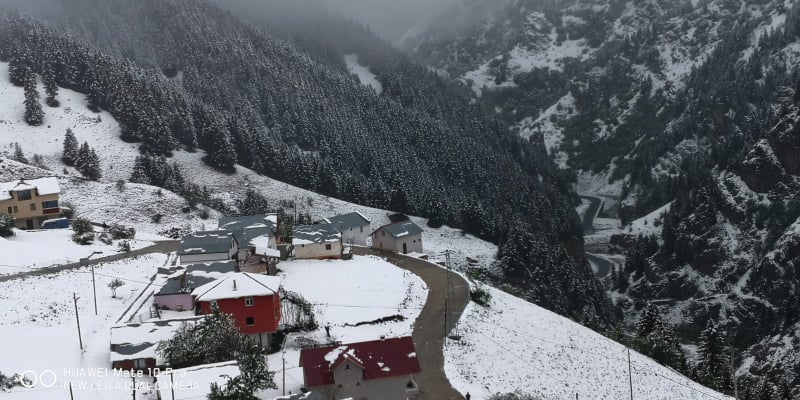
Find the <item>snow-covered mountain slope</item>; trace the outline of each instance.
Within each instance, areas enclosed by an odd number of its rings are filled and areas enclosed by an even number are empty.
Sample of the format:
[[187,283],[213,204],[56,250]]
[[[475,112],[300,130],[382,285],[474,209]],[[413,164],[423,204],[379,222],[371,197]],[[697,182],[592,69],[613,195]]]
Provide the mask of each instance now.
[[[42,101],[45,118],[43,126],[31,127],[23,121],[23,90],[12,85],[7,78],[8,63],[0,63],[0,155],[12,156],[15,142],[19,144],[30,162],[35,154],[41,156],[42,164],[48,171],[7,160],[8,170],[0,162],[0,179],[12,180],[21,174],[27,177],[53,175],[61,176],[62,199],[75,204],[78,215],[99,223],[119,221],[134,227],[143,234],[155,235],[173,228],[178,228],[184,231],[214,227],[218,212],[202,205],[194,209],[189,208],[186,200],[170,191],[151,186],[127,182],[130,178],[135,158],[140,155],[138,145],[124,142],[120,137],[119,125],[108,112],[95,113],[88,109],[84,95],[68,89],[59,89],[60,108],[50,108]],[[214,198],[235,209],[237,200],[243,197],[246,190],[252,189],[264,196],[273,206],[288,201],[295,202],[298,213],[308,213],[314,221],[341,213],[358,211],[371,220],[373,228],[388,223],[391,211],[362,206],[319,194],[263,176],[245,167],[237,166],[234,174],[221,173],[203,162],[204,152],[176,151],[171,161],[176,162],[189,182],[208,188]],[[466,267],[466,257],[476,260],[478,265],[487,268],[493,267],[497,246],[454,228],[443,226],[437,229],[426,227],[424,232],[425,250],[433,259],[441,259],[445,250],[453,251],[456,265]],[[98,151],[103,175],[99,182],[87,181],[72,167],[66,167],[61,160],[66,129],[71,129],[80,143],[86,142]],[[412,220],[423,226],[427,226],[427,219],[411,216]],[[118,180],[127,181],[121,191],[117,186]],[[155,215],[162,215],[158,223],[152,222]]]
[[630,353],[630,378],[627,348],[614,341],[558,315],[499,290],[486,287],[492,298],[488,307],[471,302],[458,324],[458,332],[463,337],[459,340],[449,340],[445,348],[445,370],[451,382],[462,393],[469,392],[474,399],[485,399],[492,394],[519,391],[532,394],[538,399],[584,399],[625,399],[630,395],[630,379],[632,380],[634,398],[653,400],[719,400],[732,398],[699,385],[686,377],[634,351]]

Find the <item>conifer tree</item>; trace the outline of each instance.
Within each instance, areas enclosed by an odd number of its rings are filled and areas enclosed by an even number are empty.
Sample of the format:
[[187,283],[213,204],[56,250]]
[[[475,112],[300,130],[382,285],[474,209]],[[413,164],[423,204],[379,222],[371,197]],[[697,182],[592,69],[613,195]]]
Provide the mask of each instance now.
[[29,74],[25,81],[24,85],[25,101],[24,99],[25,111],[25,120],[29,125],[36,126],[43,124],[44,114],[41,105],[39,102],[39,94],[36,88],[36,80],[33,74]]
[[66,132],[63,144],[63,151],[62,160],[66,165],[71,166],[75,165],[75,163],[78,157],[79,148],[79,144],[72,130],[68,128]]
[[696,367],[696,373],[699,381],[704,384],[710,387],[725,393],[731,393],[733,387],[732,374],[730,360],[726,353],[726,348],[723,335],[719,330],[717,326],[712,322],[701,334],[699,342],[699,360]]
[[58,86],[56,80],[55,74],[51,65],[48,64],[45,68],[42,73],[42,77],[45,90],[47,95],[46,100],[46,104],[51,107],[57,107],[61,104],[56,98],[58,91]]
[[14,152],[12,158],[13,160],[26,164],[28,163],[28,161],[24,154],[24,153],[19,143],[14,142]]

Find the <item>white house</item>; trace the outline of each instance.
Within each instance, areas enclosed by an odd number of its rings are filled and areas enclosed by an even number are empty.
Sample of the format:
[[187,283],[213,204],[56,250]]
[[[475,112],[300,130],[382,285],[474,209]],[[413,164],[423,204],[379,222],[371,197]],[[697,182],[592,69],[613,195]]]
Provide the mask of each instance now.
[[219,231],[201,231],[184,237],[181,242],[181,248],[178,254],[179,255],[181,264],[191,264],[238,259],[239,245],[237,240],[232,232],[217,230]]
[[423,253],[422,236],[423,229],[411,221],[404,221],[396,223],[385,225],[379,228],[372,233],[372,247],[384,250],[392,251],[404,254],[412,252]]
[[360,213],[355,212],[339,215],[325,219],[323,221],[336,227],[342,235],[342,242],[346,244],[366,245],[366,240],[371,231],[370,222],[367,218]]
[[334,225],[325,223],[319,224],[294,227],[292,244],[295,258],[302,259],[342,259],[343,251],[342,235]]

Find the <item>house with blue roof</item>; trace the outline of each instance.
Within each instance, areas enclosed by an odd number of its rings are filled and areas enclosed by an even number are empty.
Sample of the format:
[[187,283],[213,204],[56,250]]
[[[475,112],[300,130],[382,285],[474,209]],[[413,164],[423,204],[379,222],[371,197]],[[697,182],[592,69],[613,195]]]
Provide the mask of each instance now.
[[414,252],[419,253],[423,253],[422,235],[423,229],[416,224],[409,220],[399,222],[385,225],[371,233],[372,241],[371,247],[394,252],[405,254]]

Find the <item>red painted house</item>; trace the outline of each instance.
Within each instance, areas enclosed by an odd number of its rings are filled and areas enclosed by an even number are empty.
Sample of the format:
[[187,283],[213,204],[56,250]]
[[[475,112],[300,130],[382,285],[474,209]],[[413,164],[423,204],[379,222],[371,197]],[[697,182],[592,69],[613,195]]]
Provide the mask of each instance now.
[[319,397],[329,400],[359,399],[404,400],[418,398],[420,393],[414,376],[421,371],[412,337],[402,337],[334,346],[329,346],[302,350],[300,356],[300,365],[303,369],[305,386]]
[[271,335],[277,331],[281,318],[280,298],[279,291],[281,278],[273,276],[247,273],[229,273],[223,278],[207,283],[191,291],[194,298],[196,313],[201,314],[208,314],[212,312],[212,307],[216,306],[223,312],[233,315],[237,326],[242,333],[252,336],[262,347],[269,347],[271,340]]

